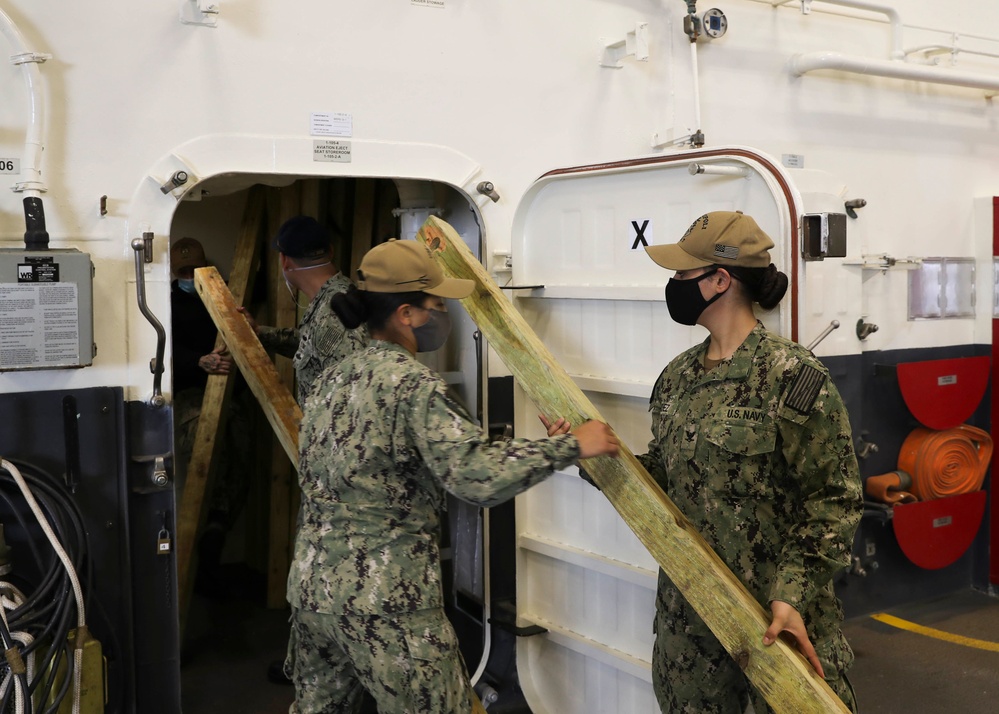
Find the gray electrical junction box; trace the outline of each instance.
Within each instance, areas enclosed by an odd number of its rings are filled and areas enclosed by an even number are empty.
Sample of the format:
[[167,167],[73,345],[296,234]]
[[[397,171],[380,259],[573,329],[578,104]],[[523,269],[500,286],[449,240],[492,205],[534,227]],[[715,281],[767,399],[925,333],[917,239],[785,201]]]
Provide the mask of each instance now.
[[73,249],[30,250],[5,248],[0,250],[0,371],[74,368],[92,365],[96,351],[93,332],[93,286],[94,268],[89,254]]

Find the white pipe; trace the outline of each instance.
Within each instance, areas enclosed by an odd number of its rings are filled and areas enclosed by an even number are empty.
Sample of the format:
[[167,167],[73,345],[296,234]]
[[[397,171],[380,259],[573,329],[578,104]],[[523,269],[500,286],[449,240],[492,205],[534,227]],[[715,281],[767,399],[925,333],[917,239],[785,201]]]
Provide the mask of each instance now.
[[749,171],[748,167],[741,167],[724,165],[708,164],[694,162],[688,165],[688,172],[692,175],[704,174],[721,175],[744,177],[749,177]]
[[917,54],[921,53],[927,56],[941,54],[949,54],[953,55],[962,54],[969,54],[993,58],[999,58],[999,53],[995,53],[968,49],[960,48],[955,45],[933,44],[929,44],[911,48],[904,51],[907,58],[911,54]]
[[489,622],[491,615],[490,541],[489,534],[490,523],[489,518],[489,508],[482,508],[482,514],[483,576],[483,607],[482,618],[484,629],[483,651],[478,665],[470,680],[472,687],[476,685],[484,672],[488,661],[491,649],[491,626]]
[[[819,2],[886,15],[890,24],[891,38],[890,56],[894,59],[900,59],[904,56],[902,44],[902,38],[903,28],[901,18],[897,10],[890,6],[865,0],[800,0],[803,13],[808,14],[807,7],[814,2]],[[771,6],[776,7],[788,4],[791,0],[771,0]]]
[[702,130],[701,123],[701,112],[699,90],[699,79],[697,49],[697,42],[690,42],[691,52],[692,71],[693,101],[695,115],[694,116],[694,131],[698,132]]
[[897,10],[891,6],[869,2],[865,0],[814,0],[820,2],[887,15],[889,21],[891,34],[890,58],[895,59],[901,59],[904,55],[902,40],[903,31],[901,18]]
[[956,71],[935,66],[915,65],[899,61],[881,60],[845,55],[837,52],[823,51],[794,55],[790,61],[790,69],[794,75],[799,76],[815,70],[829,69],[854,73],[948,85],[974,88],[999,93],[999,75],[995,77]]
[[28,50],[26,42],[20,31],[8,15],[0,9],[0,32],[7,40],[13,51],[11,58],[12,63],[21,65],[29,100],[29,118],[21,167],[22,180],[14,185],[13,190],[24,193],[26,197],[40,197],[47,189],[41,177],[41,164],[45,110],[42,75],[37,65],[48,57]]

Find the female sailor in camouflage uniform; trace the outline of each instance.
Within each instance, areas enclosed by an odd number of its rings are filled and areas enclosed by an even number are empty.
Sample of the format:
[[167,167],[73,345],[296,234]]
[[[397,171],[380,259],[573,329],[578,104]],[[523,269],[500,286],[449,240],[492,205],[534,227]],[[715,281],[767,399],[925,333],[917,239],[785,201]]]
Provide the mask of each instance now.
[[380,714],[469,714],[474,697],[452,627],[444,615],[438,542],[446,491],[476,504],[493,505],[511,497],[580,458],[617,453],[617,440],[604,423],[587,422],[572,434],[534,441],[515,440],[494,446],[449,395],[444,380],[413,358],[417,351],[433,351],[443,344],[450,326],[444,298],[465,298],[473,288],[471,281],[446,279],[428,249],[414,241],[391,241],[371,249],[361,263],[357,288],[334,298],[332,307],[349,329],[366,320],[373,342],[321,375],[306,402],[300,438],[303,519],[297,535],[287,594],[293,610],[293,673],[297,700],[291,711],[306,714],[357,711],[363,686],[376,698]]
[[[653,439],[641,461],[734,573],[773,616],[763,644],[784,633],[850,708],[857,707],[845,674],[854,657],[840,630],[843,614],[831,581],[836,572],[849,565],[853,538],[861,513],[861,487],[847,412],[826,368],[806,349],[767,331],[754,317],[753,301],[772,309],[784,295],[788,279],[769,262],[773,242],[750,217],[738,212],[711,212],[697,219],[678,244],[648,247],[647,252],[661,267],[677,271],[665,290],[670,317],[684,325],[700,324],[710,331],[709,339],[673,359],[658,379],[651,398]],[[750,696],[757,714],[770,711],[760,694],[750,687],[739,668],[670,581],[661,571],[656,606],[653,683],[662,711],[741,714]]]

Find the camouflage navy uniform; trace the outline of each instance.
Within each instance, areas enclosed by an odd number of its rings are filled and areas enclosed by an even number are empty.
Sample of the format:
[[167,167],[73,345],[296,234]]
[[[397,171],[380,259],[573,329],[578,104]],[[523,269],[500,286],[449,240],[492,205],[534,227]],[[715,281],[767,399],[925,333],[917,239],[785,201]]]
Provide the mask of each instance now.
[[[844,615],[831,583],[836,571],[849,566],[853,537],[861,515],[861,487],[847,412],[824,366],[800,345],[774,335],[758,324],[734,355],[708,371],[702,366],[710,339],[675,358],[658,378],[651,399],[653,437],[641,462],[727,565],[768,612],[772,599],[790,603],[802,616],[831,688],[852,708],[856,706],[845,674],[854,656],[839,627]],[[742,714],[751,696],[757,714],[772,711],[666,575],[660,570],[654,630],[653,684],[662,712]]]
[[298,328],[280,328],[261,326],[257,333],[263,346],[293,360],[297,384],[297,401],[302,406],[315,380],[321,372],[352,352],[363,347],[367,341],[366,329],[362,327],[355,330],[347,330],[330,308],[330,300],[336,293],[345,292],[351,285],[351,281],[340,272],[328,279],[308,306]]
[[292,713],[309,714],[357,711],[362,685],[376,698],[380,714],[467,714],[472,708],[472,692],[454,632],[443,612],[439,544],[445,492],[483,506],[501,503],[579,458],[578,440],[570,434],[534,441],[520,439],[493,445],[447,392],[446,384],[400,345],[375,340],[323,374],[306,402],[301,434],[300,478],[304,517],[297,534],[287,596],[293,609],[294,676],[297,698]]

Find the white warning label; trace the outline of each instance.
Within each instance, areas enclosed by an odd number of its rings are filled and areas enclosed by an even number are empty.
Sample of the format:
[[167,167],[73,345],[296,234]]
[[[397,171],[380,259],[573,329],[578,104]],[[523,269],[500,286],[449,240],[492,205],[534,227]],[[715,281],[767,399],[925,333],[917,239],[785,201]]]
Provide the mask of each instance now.
[[352,115],[348,113],[338,112],[329,113],[321,112],[313,112],[310,117],[310,130],[312,135],[319,136],[327,136],[352,137]]
[[351,150],[351,142],[338,140],[313,140],[314,161],[335,162],[350,163],[352,159]]
[[0,369],[40,368],[78,365],[80,361],[79,348],[79,313],[78,286],[74,283],[46,283],[0,284]]

